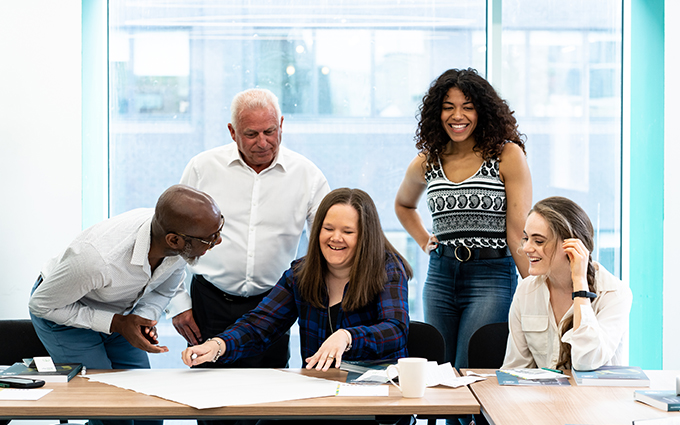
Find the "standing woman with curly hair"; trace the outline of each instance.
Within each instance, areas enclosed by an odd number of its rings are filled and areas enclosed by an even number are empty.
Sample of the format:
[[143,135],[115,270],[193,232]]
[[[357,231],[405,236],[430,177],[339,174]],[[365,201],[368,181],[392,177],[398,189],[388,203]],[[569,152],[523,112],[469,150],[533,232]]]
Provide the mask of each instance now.
[[[523,143],[513,113],[488,82],[472,69],[462,70],[450,69],[434,81],[422,102],[416,140],[419,153],[409,166],[395,200],[395,211],[403,226],[430,258],[428,272],[423,291],[425,319],[441,332],[446,342],[446,358],[457,367],[468,367],[467,355],[469,339],[476,330],[486,324],[507,321],[509,308],[517,283],[517,267],[522,277],[527,276],[528,262],[520,253],[524,222],[531,207],[532,186]],[[428,233],[416,208],[425,191],[433,222],[433,234]]]

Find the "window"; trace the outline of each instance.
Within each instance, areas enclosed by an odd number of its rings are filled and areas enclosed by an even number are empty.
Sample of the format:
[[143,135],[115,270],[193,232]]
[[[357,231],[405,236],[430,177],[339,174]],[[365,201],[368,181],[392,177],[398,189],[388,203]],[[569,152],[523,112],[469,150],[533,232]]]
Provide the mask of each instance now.
[[[207,149],[231,142],[228,130],[230,100],[238,91],[257,86],[272,90],[279,98],[284,116],[283,143],[316,163],[334,188],[346,186],[365,189],[378,205],[384,230],[416,271],[409,290],[412,319],[422,319],[421,290],[427,267],[427,258],[402,228],[393,211],[394,198],[407,166],[417,153],[414,144],[417,108],[431,81],[448,68],[475,68],[485,75],[486,51],[486,1],[388,0],[329,2],[296,2],[179,0],[167,2],[109,0],[110,93],[110,215],[115,215],[136,207],[151,207],[164,189],[178,181],[189,159]],[[582,9],[535,0],[503,1],[503,77],[499,90],[516,113],[521,131],[527,135],[528,157],[534,183],[534,201],[556,194],[571,197],[586,208],[598,230],[597,259],[617,274],[620,269],[620,205],[621,3],[612,1],[585,4],[590,13],[582,14]],[[185,344],[167,321],[160,330],[162,340],[176,353]],[[176,366],[179,359],[153,356],[164,367]],[[423,200],[420,213],[429,224],[430,217]]]
[[534,202],[549,196],[565,196],[579,203],[588,213],[595,228],[596,249],[592,258],[620,277],[621,239],[621,76],[622,5],[620,1],[609,0],[583,4],[587,14],[573,4],[544,3],[538,0],[505,1],[503,5],[503,76],[501,92],[516,111],[520,129],[527,137],[528,162],[532,173]]

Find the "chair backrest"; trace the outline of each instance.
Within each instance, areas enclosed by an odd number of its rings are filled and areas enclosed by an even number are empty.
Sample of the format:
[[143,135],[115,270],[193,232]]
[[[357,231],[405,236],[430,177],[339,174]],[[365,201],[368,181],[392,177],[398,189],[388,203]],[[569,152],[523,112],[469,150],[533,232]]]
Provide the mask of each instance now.
[[49,354],[38,337],[31,321],[27,319],[21,319],[17,320],[0,320],[0,365],[11,365],[16,362],[21,362],[23,358],[30,358],[38,356],[48,356]]
[[445,362],[445,344],[444,339],[438,330],[433,326],[426,323],[415,321],[411,321],[409,325],[409,332],[407,344],[408,355],[411,357],[419,357],[426,358],[431,361],[437,361],[439,365]]
[[495,323],[484,325],[475,332],[470,339],[468,350],[468,368],[486,368],[497,369],[501,367],[504,359],[509,331],[507,322]]

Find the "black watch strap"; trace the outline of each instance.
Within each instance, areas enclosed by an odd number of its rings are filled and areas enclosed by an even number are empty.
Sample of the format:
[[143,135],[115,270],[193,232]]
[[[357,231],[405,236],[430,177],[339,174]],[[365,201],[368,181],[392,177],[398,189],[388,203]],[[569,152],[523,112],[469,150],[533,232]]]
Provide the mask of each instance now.
[[580,297],[589,298],[593,299],[597,297],[597,294],[587,291],[577,291],[572,293],[572,300],[577,297]]

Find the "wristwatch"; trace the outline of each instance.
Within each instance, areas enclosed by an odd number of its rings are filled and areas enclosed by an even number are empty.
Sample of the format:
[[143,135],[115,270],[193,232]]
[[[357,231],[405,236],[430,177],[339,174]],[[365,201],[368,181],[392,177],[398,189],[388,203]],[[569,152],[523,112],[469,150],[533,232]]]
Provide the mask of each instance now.
[[572,293],[572,300],[577,297],[581,297],[593,299],[597,297],[597,294],[592,292],[581,290],[583,291],[577,291]]

